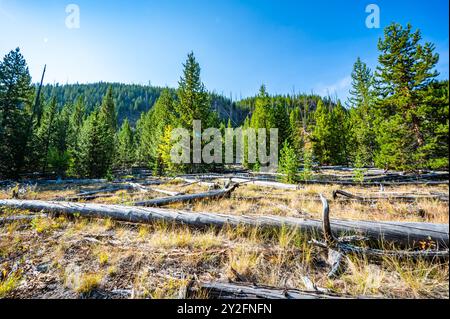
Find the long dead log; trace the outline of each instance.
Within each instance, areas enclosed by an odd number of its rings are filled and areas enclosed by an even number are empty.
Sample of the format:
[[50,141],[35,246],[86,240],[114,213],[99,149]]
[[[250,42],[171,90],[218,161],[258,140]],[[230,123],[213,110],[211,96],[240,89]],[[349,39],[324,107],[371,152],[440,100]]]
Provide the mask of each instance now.
[[179,179],[188,184],[183,186],[186,186],[196,184],[200,185],[201,186],[210,187],[208,188],[213,188],[217,186],[216,184],[212,182],[208,182],[204,181],[198,179],[184,178],[179,177],[178,179]]
[[175,203],[189,202],[196,201],[204,199],[217,199],[225,197],[229,197],[234,190],[238,187],[238,183],[228,188],[220,190],[215,190],[203,193],[180,195],[153,199],[151,200],[136,202],[133,204],[136,206],[159,207]]
[[382,259],[388,257],[393,257],[399,259],[415,259],[442,260],[449,260],[449,251],[446,246],[446,250],[418,250],[414,251],[394,250],[383,250],[356,246],[352,244],[352,241],[359,241],[359,238],[342,237],[336,239],[332,233],[329,217],[329,207],[326,199],[321,193],[320,195],[323,205],[323,233],[324,241],[322,242],[313,239],[311,243],[328,250],[328,263],[331,267],[328,278],[332,279],[340,276],[345,270],[348,261],[347,254],[356,254],[371,259]]
[[254,180],[242,178],[231,178],[231,181],[236,183],[253,185],[261,187],[266,187],[278,189],[291,190],[296,190],[298,189],[297,185],[283,183],[270,181]]
[[387,186],[413,185],[421,185],[432,186],[445,185],[449,185],[449,180],[443,181],[418,181],[414,180],[408,181],[401,181],[397,182],[393,181],[383,182],[359,182],[347,180],[334,180],[336,181],[331,180],[325,181],[327,180],[311,180],[307,181],[303,181],[299,184],[314,185],[335,185],[354,186],[369,187],[373,187],[382,185]]
[[295,289],[287,289],[256,285],[248,284],[226,283],[213,282],[209,283],[198,283],[189,288],[191,294],[199,291],[206,293],[210,299],[355,299],[359,297],[354,297],[322,292],[317,290],[313,291],[306,291]]
[[[284,227],[292,228],[309,236],[322,235],[322,221],[318,220],[275,216],[248,216],[228,215],[216,213],[196,213],[179,210],[156,208],[150,208],[116,205],[109,205],[86,203],[55,202],[32,200],[0,200],[0,207],[7,207],[38,212],[42,211],[66,214],[76,214],[84,217],[101,218],[109,218],[117,220],[139,223],[152,223],[156,221],[162,221],[188,225],[194,227],[215,227],[236,226],[240,225],[250,227],[256,227],[268,229],[280,229]],[[372,241],[382,241],[403,246],[416,246],[422,241],[431,242],[448,247],[449,241],[449,224],[441,224],[401,222],[352,221],[348,220],[331,220],[332,234],[337,238],[343,235],[356,234],[366,237]]]
[[448,196],[436,195],[388,195],[366,196],[357,195],[341,190],[334,190],[333,193],[333,199],[337,199],[338,195],[350,199],[362,202],[373,202],[381,200],[398,201],[415,202],[415,201],[427,199],[432,200],[436,200],[448,202],[449,200]]
[[136,183],[131,183],[130,181],[129,185],[133,188],[139,191],[146,193],[153,191],[154,192],[161,193],[166,195],[173,196],[182,195],[182,193],[176,192],[160,189],[147,187],[143,185]]
[[47,217],[47,215],[43,214],[34,214],[32,215],[17,215],[5,217],[0,218],[0,225],[3,225],[9,223],[24,221],[31,221],[35,219],[36,218],[43,217]]
[[115,186],[89,191],[86,191],[73,195],[62,197],[58,197],[53,200],[57,201],[69,201],[88,200],[103,197],[103,195],[116,192],[116,191],[133,189],[133,187],[129,185],[119,185]]

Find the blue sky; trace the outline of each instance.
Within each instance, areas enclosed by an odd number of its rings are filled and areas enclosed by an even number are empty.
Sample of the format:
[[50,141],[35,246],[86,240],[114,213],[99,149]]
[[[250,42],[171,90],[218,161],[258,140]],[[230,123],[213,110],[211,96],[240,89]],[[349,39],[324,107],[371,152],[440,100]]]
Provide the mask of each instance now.
[[[358,55],[374,69],[377,61],[377,41],[386,25],[393,21],[403,24],[412,23],[413,27],[421,29],[425,40],[433,42],[442,57],[437,67],[441,78],[448,78],[449,44],[448,0],[395,0],[320,0],[310,1],[222,0],[201,0],[97,1],[75,0],[70,1],[44,0],[0,0],[0,55],[4,56],[10,50],[19,46],[26,58],[34,81],[38,81],[43,65],[47,64],[46,83],[79,83],[107,81],[148,84],[176,87],[187,53],[193,50],[202,68],[202,79],[208,89],[238,98],[256,94],[261,83],[265,83],[270,93],[313,92],[323,95],[330,94],[345,100],[348,93],[352,66]],[[80,29],[68,29],[65,24],[66,6],[72,2],[80,7]],[[365,24],[367,5],[372,3],[380,7],[381,29],[368,29]]]

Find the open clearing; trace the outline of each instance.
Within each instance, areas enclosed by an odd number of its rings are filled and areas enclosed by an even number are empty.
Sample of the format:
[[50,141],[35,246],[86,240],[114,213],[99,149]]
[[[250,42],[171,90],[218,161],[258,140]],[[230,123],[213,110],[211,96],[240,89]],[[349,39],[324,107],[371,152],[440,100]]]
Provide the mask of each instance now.
[[[235,227],[197,229],[183,225],[158,222],[146,225],[105,219],[91,219],[78,216],[45,215],[13,221],[7,219],[13,216],[35,215],[31,212],[0,207],[2,221],[0,225],[0,297],[27,298],[209,298],[208,289],[201,289],[201,283],[234,283],[250,287],[266,286],[282,290],[293,289],[317,292],[344,297],[407,298],[449,298],[449,260],[402,259],[386,256],[375,262],[360,256],[348,255],[344,272],[335,278],[329,278],[330,266],[327,262],[326,250],[310,243],[304,234],[287,228],[271,232],[262,229]],[[195,202],[171,204],[163,207],[193,212],[213,212],[232,215],[270,215],[321,220],[323,207],[317,194],[322,194],[329,200],[331,219],[420,222],[449,224],[448,202],[424,195],[443,194],[448,197],[449,185],[417,185],[381,186],[300,185],[295,189],[277,189],[243,183],[228,198],[201,200]],[[164,179],[156,186],[149,185],[146,192],[132,188],[100,193],[98,198],[81,198],[79,202],[126,205],[131,205],[135,202],[168,196],[163,192],[193,194],[208,191],[207,184],[179,179]],[[82,185],[58,183],[18,187],[19,199],[51,201],[101,189],[106,189],[118,184],[95,181],[91,184]],[[401,201],[381,198],[375,201],[359,201],[332,196],[334,190],[341,190],[369,198],[405,194],[422,195],[413,201]],[[13,187],[3,187],[0,192],[0,199],[10,199]],[[432,242],[422,242],[422,250],[436,248]],[[159,180],[154,178],[136,180],[141,184]]]

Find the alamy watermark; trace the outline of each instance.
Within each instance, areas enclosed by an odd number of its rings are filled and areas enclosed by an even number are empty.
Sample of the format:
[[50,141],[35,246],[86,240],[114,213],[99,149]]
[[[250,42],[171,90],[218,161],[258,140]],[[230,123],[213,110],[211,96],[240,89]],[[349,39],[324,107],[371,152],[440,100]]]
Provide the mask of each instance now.
[[378,5],[374,4],[370,4],[366,6],[366,13],[369,13],[365,21],[366,27],[370,29],[379,29],[380,27],[380,9]]
[[66,6],[65,11],[67,15],[65,20],[65,24],[68,29],[79,29],[80,27],[80,7],[76,4],[70,4]]
[[192,132],[184,128],[176,128],[171,131],[171,141],[174,143],[170,152],[171,163],[180,164],[243,164],[246,155],[247,163],[252,164],[258,163],[262,171],[275,171],[278,167],[278,128],[264,129],[257,129],[249,128],[244,130],[241,128],[226,128],[224,139],[220,130],[216,128],[208,128],[202,131],[201,121],[194,119]]

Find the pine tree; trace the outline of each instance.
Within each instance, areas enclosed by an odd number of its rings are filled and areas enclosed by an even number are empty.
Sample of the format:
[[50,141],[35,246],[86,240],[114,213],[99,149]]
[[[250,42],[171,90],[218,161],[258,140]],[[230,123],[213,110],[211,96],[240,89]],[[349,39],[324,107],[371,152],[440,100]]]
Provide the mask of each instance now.
[[333,155],[331,151],[332,139],[332,127],[331,116],[328,107],[325,106],[321,99],[317,104],[316,110],[314,116],[315,123],[312,136],[313,152],[320,164],[327,165],[331,164],[333,160],[332,157]]
[[292,145],[292,147],[296,150],[297,154],[301,154],[303,152],[304,144],[304,135],[302,129],[302,124],[300,110],[297,106],[296,108],[295,108],[291,111],[289,116],[290,130],[290,136],[289,140],[291,141]]
[[179,79],[177,94],[178,99],[174,106],[178,117],[179,126],[192,130],[193,120],[202,120],[202,127],[209,127],[211,117],[210,100],[203,83],[201,81],[200,74],[201,70],[199,65],[195,58],[193,52],[189,53],[186,61],[183,65],[183,76]]
[[117,116],[114,99],[113,96],[113,91],[111,86],[109,86],[106,94],[103,100],[102,104],[100,108],[100,116],[103,117],[111,131],[111,132],[115,133],[117,130]]
[[18,178],[26,162],[27,150],[29,135],[31,100],[34,89],[31,83],[31,79],[26,62],[18,47],[6,55],[0,65],[0,176],[8,178]]
[[[180,79],[177,91],[177,100],[174,104],[176,123],[175,127],[185,128],[192,131],[194,120],[200,120],[203,129],[217,125],[217,116],[211,113],[210,102],[209,96],[202,82],[201,83],[200,73],[201,69],[192,52],[189,53],[186,61],[183,65],[183,75]],[[195,172],[204,171],[207,166],[198,163],[194,163],[190,165],[182,165],[187,172]],[[191,141],[193,141],[193,136],[191,136]],[[193,159],[192,153],[191,155],[190,159]],[[205,145],[203,141],[201,145]]]
[[332,155],[331,160],[332,165],[347,165],[349,160],[348,151],[349,124],[347,112],[340,102],[338,101],[337,105],[333,109],[330,115],[331,132],[329,149]]
[[93,178],[105,177],[111,167],[111,161],[110,144],[112,141],[110,133],[111,133],[109,123],[105,121],[105,117],[102,116],[97,109],[85,120],[81,129],[78,141],[78,152],[77,157],[79,162],[78,171],[78,175]]
[[[277,123],[276,109],[273,105],[270,97],[266,90],[265,85],[261,85],[259,93],[255,101],[255,108],[252,114],[250,122],[250,128],[254,129],[256,133],[256,139],[259,140],[258,133],[258,129],[266,129],[266,145],[267,151],[269,151],[270,143],[270,137],[269,133],[271,128],[278,128]],[[248,163],[249,167],[255,171],[259,171],[261,167],[260,159],[258,157],[257,160],[252,166],[252,163]],[[283,123],[284,126],[287,123]]]
[[163,135],[165,127],[168,125],[175,125],[176,121],[176,118],[174,110],[174,98],[172,92],[168,89],[161,91],[161,95],[151,110],[142,117],[138,125],[139,135],[139,147],[138,151],[140,159],[145,165],[155,166],[158,167],[158,160],[157,151]]
[[105,136],[102,136],[103,149],[105,153],[106,158],[105,160],[109,170],[112,163],[115,152],[117,124],[117,115],[114,101],[113,96],[112,87],[110,86],[104,98],[99,110],[99,122],[101,130],[106,130],[106,132],[102,133]]
[[45,174],[47,169],[48,161],[49,150],[53,143],[53,139],[55,138],[56,128],[56,119],[58,111],[56,97],[53,97],[50,102],[44,106],[39,128],[38,128],[36,133],[39,145],[39,157],[42,164],[40,168],[43,174]]
[[449,129],[449,80],[431,83],[427,88],[420,92],[422,101],[417,111],[418,116],[422,119],[421,126],[421,131],[424,137],[424,145],[418,148],[417,158],[416,161],[423,167],[428,167],[432,169],[449,169],[449,141],[448,137]]
[[376,133],[374,128],[375,112],[373,105],[375,98],[373,87],[374,83],[374,78],[371,71],[363,61],[358,57],[356,61],[351,75],[352,79],[352,87],[348,101],[348,106],[351,107],[350,114],[349,150],[352,161],[356,159],[364,165],[373,165],[373,161],[374,155],[377,150],[376,139]]
[[169,124],[164,128],[164,132],[162,136],[161,140],[158,146],[158,160],[157,164],[158,172],[163,173],[170,175],[174,175],[185,171],[185,164],[177,164],[172,161],[171,152],[174,145],[172,139],[172,131],[174,128]]
[[65,105],[60,112],[56,115],[54,126],[54,135],[52,138],[47,157],[48,159],[47,161],[50,169],[58,175],[58,176],[63,177],[65,174],[69,164],[70,156],[68,149],[68,142],[69,124],[70,114],[72,106],[70,105]]
[[73,148],[77,144],[76,142],[82,125],[86,114],[85,105],[83,101],[83,97],[79,96],[76,102],[73,106],[73,110],[71,112],[69,122],[68,141],[69,149]]
[[281,156],[279,162],[279,166],[278,171],[284,175],[282,179],[285,182],[290,183],[294,183],[298,182],[298,170],[300,166],[300,162],[294,149],[294,148],[289,145],[288,141],[283,142],[283,147],[281,151]]
[[79,96],[70,113],[67,141],[67,145],[69,158],[69,162],[67,170],[67,175],[72,176],[78,176],[80,163],[80,160],[78,156],[81,153],[77,146],[79,145],[78,140],[80,136],[81,129],[86,116],[86,110],[84,102],[82,96]]
[[117,166],[123,169],[130,168],[134,161],[135,160],[133,146],[134,148],[133,137],[133,132],[127,118],[125,119],[118,134],[117,141],[118,142],[117,149],[116,157],[115,161]]
[[406,28],[394,23],[387,27],[384,32],[384,38],[379,41],[378,48],[381,52],[376,73],[377,87],[380,97],[377,107],[379,112],[377,120],[378,134],[377,138],[380,148],[376,158],[377,165],[389,168],[411,170],[424,164],[417,162],[419,149],[423,148],[426,142],[423,129],[423,119],[420,113],[420,107],[424,102],[423,91],[438,74],[434,69],[439,57],[434,51],[434,45],[430,43],[420,44],[422,38],[419,30],[412,32],[412,26],[408,24]]

